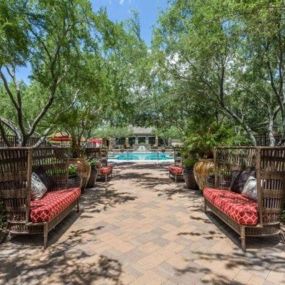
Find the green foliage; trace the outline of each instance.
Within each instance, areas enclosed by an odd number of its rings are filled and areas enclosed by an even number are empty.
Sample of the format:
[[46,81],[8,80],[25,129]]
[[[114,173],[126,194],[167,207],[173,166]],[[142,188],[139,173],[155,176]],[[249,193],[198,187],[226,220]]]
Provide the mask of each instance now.
[[[1,56],[0,69],[1,73],[0,90],[1,107],[0,130],[2,135],[8,130],[16,135],[22,146],[26,144],[29,137],[35,134],[39,136],[48,134],[55,130],[64,130],[71,134],[75,148],[79,147],[82,136],[88,137],[102,122],[115,126],[127,125],[133,116],[136,99],[140,94],[141,87],[145,82],[146,66],[144,60],[147,56],[147,48],[140,36],[139,16],[134,13],[132,18],[124,23],[114,23],[109,20],[106,11],[102,10],[97,13],[92,12],[90,1],[86,0],[66,1],[3,1],[0,7],[0,46]],[[27,65],[31,67],[30,81],[28,85],[18,82],[15,71],[17,66]]]
[[154,134],[159,137],[163,139],[181,139],[183,134],[183,132],[181,130],[174,126],[172,126],[168,128],[159,128],[154,131]]
[[244,142],[244,138],[235,133],[234,129],[229,125],[222,124],[220,125],[213,123],[203,130],[199,125],[199,128],[191,129],[190,128],[189,133],[184,139],[184,144],[182,150],[183,164],[188,164],[193,165],[201,158],[213,158],[213,150],[216,146],[227,145],[239,145]]
[[89,159],[88,162],[92,168],[99,168],[101,163],[100,162],[98,159],[92,158],[93,159]]
[[76,176],[77,174],[77,169],[78,169],[76,164],[70,164],[68,168],[68,172],[70,177]]
[[189,151],[197,153],[200,158],[206,157],[210,155],[214,147],[222,145],[241,145],[244,141],[243,137],[239,137],[231,126],[222,124],[223,125],[219,125],[212,123],[208,128],[202,129],[196,129],[196,131],[192,130],[190,134],[185,139],[185,144],[189,150]]
[[[215,0],[170,1],[169,8],[162,13],[154,30],[152,47],[148,48],[141,37],[139,15],[134,11],[129,21],[112,23],[104,9],[94,14],[89,0],[63,0],[47,1],[2,0],[0,4],[0,69],[1,73],[0,92],[0,134],[14,133],[24,146],[32,135],[44,136],[55,130],[67,131],[72,137],[72,143],[75,150],[79,150],[82,137],[96,136],[105,137],[120,137],[130,135],[124,126],[133,125],[155,127],[158,135],[163,138],[183,138],[188,149],[195,149],[200,156],[218,144],[231,144],[256,143],[255,135],[267,133],[274,145],[274,134],[285,134],[285,93],[284,89],[285,71],[285,23],[283,18],[284,4],[281,0],[270,1],[260,0],[243,2]],[[29,84],[18,82],[15,70],[23,65],[31,68]]]
[[[274,138],[274,133],[284,133],[285,123],[283,110],[284,106],[284,92],[283,88],[284,74],[284,36],[285,24],[281,16],[284,9],[284,4],[281,0],[270,2],[262,0],[245,2],[240,2],[216,0],[210,1],[196,0],[192,1],[172,1],[169,9],[162,14],[154,32],[153,53],[160,67],[156,69],[160,82],[155,86],[159,99],[155,99],[161,111],[161,123],[171,121],[187,129],[189,118],[200,122],[217,120],[222,122],[226,119],[229,124],[236,126],[236,130],[246,136],[251,143],[256,144],[255,135],[265,133]],[[201,116],[206,111],[209,115]],[[275,143],[273,138],[270,143]],[[200,119],[196,120],[197,114]]]
[[191,157],[188,156],[188,158],[184,158],[182,162],[184,168],[189,169],[190,167],[190,169],[194,167],[195,163],[198,161],[197,158],[193,157],[189,156]]
[[25,1],[11,0],[4,0],[0,2],[0,55],[1,53],[0,62],[0,66],[14,62],[20,65],[24,63],[28,56],[28,51],[29,39],[27,33],[28,23],[25,21],[23,13],[25,13]]
[[[17,137],[21,145],[26,145],[29,138],[38,131],[46,135],[50,130],[61,112],[59,105],[62,94],[59,89],[65,80],[67,75],[73,70],[74,65],[78,65],[78,54],[88,45],[90,47],[91,30],[89,26],[91,5],[88,0],[64,1],[57,0],[53,1],[23,1],[7,1],[1,2],[0,27],[0,41],[1,50],[0,77],[4,92],[1,92],[1,97],[5,96],[4,104],[0,106],[1,111],[9,107],[12,113],[4,112],[5,117],[0,117],[0,127],[1,135],[5,137],[5,128],[9,128]],[[28,87],[17,80],[16,69],[20,66],[27,66],[31,67],[31,83]],[[43,124],[49,114],[53,119]],[[53,107],[53,112],[49,113]]]

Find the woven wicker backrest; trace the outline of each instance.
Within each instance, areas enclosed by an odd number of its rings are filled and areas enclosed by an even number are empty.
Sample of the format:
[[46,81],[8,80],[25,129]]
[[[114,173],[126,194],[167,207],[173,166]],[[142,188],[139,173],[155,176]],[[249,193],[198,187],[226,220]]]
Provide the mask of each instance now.
[[68,176],[68,149],[64,148],[51,148],[45,147],[47,148],[39,148],[33,149],[32,154],[32,170],[35,171],[41,167],[45,172],[51,179],[53,182],[53,186],[49,191],[55,190],[61,188],[66,187]]
[[256,149],[252,147],[244,147],[240,148],[232,147],[233,148],[227,147],[229,148],[217,148],[215,152],[215,187],[222,189],[229,189],[232,179],[232,175],[234,171],[240,171],[252,167],[256,167]]
[[285,147],[222,147],[215,150],[215,187],[222,189],[229,189],[231,184],[232,175],[235,171],[239,171],[248,168],[254,168],[256,171],[258,198],[258,206],[260,219],[260,224],[270,224],[279,223],[284,201],[285,187]]
[[260,177],[259,178],[261,191],[261,195],[263,211],[263,223],[265,224],[278,223],[280,220],[280,216],[284,205],[285,183],[285,147],[271,148],[259,148],[260,156],[260,168],[259,175],[257,171],[257,173]]
[[29,150],[26,148],[13,148],[9,149],[5,148],[0,148],[0,199],[4,204],[10,229],[17,231],[18,222],[26,220],[27,216],[27,209],[28,181],[28,172],[29,168],[28,163],[28,154]]

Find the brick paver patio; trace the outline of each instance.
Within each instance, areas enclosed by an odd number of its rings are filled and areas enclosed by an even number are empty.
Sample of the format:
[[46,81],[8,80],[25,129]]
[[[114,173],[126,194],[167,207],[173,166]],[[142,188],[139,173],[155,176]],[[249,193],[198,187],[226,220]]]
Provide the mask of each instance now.
[[274,239],[251,239],[248,244],[249,249],[246,254],[241,251],[238,238],[234,233],[211,215],[204,214],[200,192],[185,189],[183,183],[176,184],[170,181],[165,167],[157,166],[127,165],[116,168],[115,178],[107,184],[102,183],[96,188],[87,190],[82,199],[80,214],[73,213],[50,234],[48,250],[42,251],[42,237],[18,237],[0,246],[0,284],[105,284],[140,284],[144,285],[177,284],[247,284],[262,285],[285,284],[285,246]]

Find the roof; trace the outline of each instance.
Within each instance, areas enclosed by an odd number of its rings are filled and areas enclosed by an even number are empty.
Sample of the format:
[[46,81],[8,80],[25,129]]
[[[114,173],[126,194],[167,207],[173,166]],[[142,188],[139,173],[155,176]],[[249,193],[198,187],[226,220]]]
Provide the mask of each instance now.
[[136,127],[132,127],[130,128],[133,134],[136,135],[153,135],[154,129],[155,128],[148,127],[150,128]]

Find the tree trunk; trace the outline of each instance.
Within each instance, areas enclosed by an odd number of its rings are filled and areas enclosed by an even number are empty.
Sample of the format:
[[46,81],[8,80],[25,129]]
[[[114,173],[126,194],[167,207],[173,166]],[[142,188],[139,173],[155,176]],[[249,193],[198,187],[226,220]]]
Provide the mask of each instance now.
[[77,158],[80,157],[80,141],[78,144],[78,141],[75,135],[72,135],[71,147],[72,151],[72,156],[73,158]]
[[274,120],[272,116],[269,116],[268,132],[270,146],[275,146],[276,142],[274,135]]

